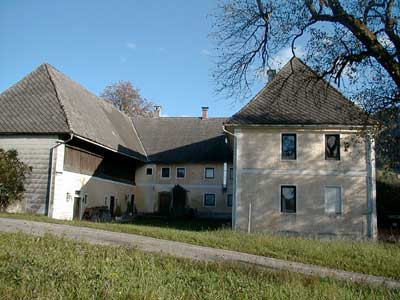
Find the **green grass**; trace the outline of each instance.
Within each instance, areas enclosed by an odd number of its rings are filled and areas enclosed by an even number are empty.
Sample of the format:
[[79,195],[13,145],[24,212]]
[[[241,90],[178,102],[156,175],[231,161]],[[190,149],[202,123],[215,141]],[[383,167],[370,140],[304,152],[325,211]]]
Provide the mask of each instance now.
[[229,264],[203,263],[145,253],[121,247],[97,246],[72,241],[48,235],[44,237],[36,237],[19,233],[0,233],[0,299],[150,299],[171,299],[175,300],[184,299],[294,299],[298,300],[349,299],[399,299],[400,291],[391,291],[384,288],[375,288],[351,283],[339,282],[329,279],[321,279],[285,273],[273,272],[245,266]]
[[54,220],[43,216],[16,214],[0,214],[0,217],[8,217],[65,224],[76,226],[82,226],[126,233],[132,233],[164,239],[179,241],[200,245],[232,250],[271,257],[341,269],[375,275],[390,277],[400,280],[400,245],[380,242],[337,240],[330,241],[296,237],[286,237],[267,234],[249,234],[233,231],[229,229],[219,228],[220,224],[211,222],[208,229],[207,222],[195,221],[182,221],[138,220],[132,224],[104,223],[95,223],[80,221],[64,221]]

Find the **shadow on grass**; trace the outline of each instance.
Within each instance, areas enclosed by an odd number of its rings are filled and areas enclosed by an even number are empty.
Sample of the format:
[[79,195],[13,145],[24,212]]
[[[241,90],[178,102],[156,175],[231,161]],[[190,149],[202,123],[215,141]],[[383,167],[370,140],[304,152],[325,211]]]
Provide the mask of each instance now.
[[154,217],[140,216],[131,222],[131,224],[138,225],[150,226],[164,228],[192,231],[213,231],[221,229],[231,229],[231,222],[226,220],[210,219],[176,219],[164,217]]

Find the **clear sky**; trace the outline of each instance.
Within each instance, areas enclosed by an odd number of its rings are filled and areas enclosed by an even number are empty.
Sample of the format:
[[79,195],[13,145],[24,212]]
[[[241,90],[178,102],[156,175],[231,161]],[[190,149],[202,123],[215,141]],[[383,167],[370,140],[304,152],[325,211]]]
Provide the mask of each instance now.
[[143,96],[163,106],[163,114],[171,116],[200,116],[202,106],[210,106],[210,116],[229,116],[242,107],[245,103],[232,104],[232,100],[215,95],[211,74],[213,66],[212,45],[208,37],[211,30],[211,18],[208,16],[216,6],[216,0],[155,0],[151,1],[137,0],[124,1],[120,0],[66,0],[62,1],[50,0],[23,1],[19,0],[0,0],[0,91],[4,90],[44,62],[49,63],[93,92],[98,95],[107,84],[121,80],[130,80],[141,90]]

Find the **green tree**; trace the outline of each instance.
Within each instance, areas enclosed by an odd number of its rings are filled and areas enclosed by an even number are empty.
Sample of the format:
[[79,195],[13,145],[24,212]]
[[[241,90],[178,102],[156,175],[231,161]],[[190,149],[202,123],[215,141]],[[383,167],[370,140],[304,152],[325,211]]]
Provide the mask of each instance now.
[[0,210],[3,211],[8,207],[10,203],[21,200],[24,189],[24,185],[26,178],[27,174],[31,172],[31,168],[26,164],[18,159],[18,154],[16,150],[10,150],[6,151],[0,148]]

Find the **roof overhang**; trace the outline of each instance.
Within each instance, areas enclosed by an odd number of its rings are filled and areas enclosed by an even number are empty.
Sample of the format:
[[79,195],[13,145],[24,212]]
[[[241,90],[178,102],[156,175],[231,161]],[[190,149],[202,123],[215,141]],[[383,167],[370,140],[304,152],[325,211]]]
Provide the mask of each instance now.
[[74,137],[79,139],[97,146],[102,148],[122,155],[128,157],[144,162],[147,162],[147,159],[142,157],[127,154],[102,144],[94,141],[92,140],[76,134],[74,132]]

